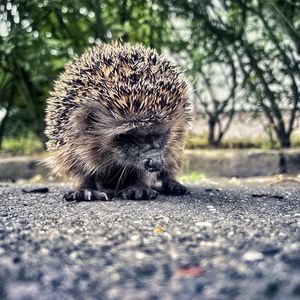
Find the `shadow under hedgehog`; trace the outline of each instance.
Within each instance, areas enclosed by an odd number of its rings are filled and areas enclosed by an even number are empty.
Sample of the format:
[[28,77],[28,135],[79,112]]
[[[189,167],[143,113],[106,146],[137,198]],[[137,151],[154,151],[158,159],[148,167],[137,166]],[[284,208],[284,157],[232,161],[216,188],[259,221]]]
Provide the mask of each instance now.
[[182,195],[187,193],[187,189],[175,180],[175,175],[180,168],[183,149],[184,137],[190,121],[190,108],[188,100],[188,87],[180,69],[154,50],[138,45],[113,43],[100,45],[88,50],[66,66],[65,70],[55,83],[54,90],[47,101],[46,134],[48,138],[47,147],[49,154],[47,162],[54,174],[66,176],[76,184],[77,190],[65,194],[65,200],[89,201],[94,200],[108,200],[115,196],[130,199],[155,199],[159,193],[174,195]]

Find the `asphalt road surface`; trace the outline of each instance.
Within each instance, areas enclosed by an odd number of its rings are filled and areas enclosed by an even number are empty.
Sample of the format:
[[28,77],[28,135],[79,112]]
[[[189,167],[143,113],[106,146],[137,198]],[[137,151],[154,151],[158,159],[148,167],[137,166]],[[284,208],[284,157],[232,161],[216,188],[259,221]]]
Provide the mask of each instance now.
[[[203,185],[193,189],[192,195],[181,197],[160,197],[154,201],[127,201],[121,199],[109,202],[77,203],[63,202],[62,195],[68,188],[61,185],[50,185],[48,194],[30,194],[21,191],[25,186],[13,184],[1,184],[0,192],[0,299],[123,299],[218,299],[300,299],[300,184],[271,187],[228,186],[221,189]],[[27,188],[37,187],[28,185]]]

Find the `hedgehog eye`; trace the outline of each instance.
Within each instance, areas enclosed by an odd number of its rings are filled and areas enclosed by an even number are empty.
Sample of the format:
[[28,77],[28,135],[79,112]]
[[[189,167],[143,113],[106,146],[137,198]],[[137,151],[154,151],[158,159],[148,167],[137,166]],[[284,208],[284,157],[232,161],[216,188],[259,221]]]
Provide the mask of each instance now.
[[157,144],[157,142],[160,146],[164,146],[168,137],[169,131],[170,130],[163,132],[159,133],[155,133],[151,135],[151,140],[152,138],[153,142]]
[[161,138],[161,134],[157,133],[155,133],[151,135],[151,138],[155,140],[157,140]]
[[90,112],[88,113],[86,119],[87,117],[87,123],[90,125],[92,125],[97,122],[97,118],[94,112]]

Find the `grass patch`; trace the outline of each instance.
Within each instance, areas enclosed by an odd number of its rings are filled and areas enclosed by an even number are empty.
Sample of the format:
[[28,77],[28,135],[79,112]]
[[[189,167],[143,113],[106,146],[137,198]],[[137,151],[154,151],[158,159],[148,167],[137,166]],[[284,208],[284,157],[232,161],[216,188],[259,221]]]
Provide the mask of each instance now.
[[193,171],[193,172],[182,175],[177,177],[178,180],[182,183],[196,183],[200,181],[201,181],[206,178],[205,174],[199,172]]
[[207,148],[207,135],[197,135],[190,133],[189,133],[186,138],[185,144],[185,148],[188,149],[200,149]]
[[42,153],[44,150],[43,144],[40,139],[32,134],[29,134],[29,135],[21,137],[11,138],[4,138],[2,143],[2,147],[0,151],[0,154],[11,155],[30,155]]
[[224,140],[220,148],[237,149],[242,149],[253,148],[267,150],[275,149],[279,149],[280,148],[279,143],[273,143],[267,138],[262,137],[258,138],[254,138],[256,139],[250,138],[245,138],[241,139],[237,138],[229,138]]
[[296,147],[300,147],[300,136],[298,134],[294,134],[291,136],[291,140],[292,146]]

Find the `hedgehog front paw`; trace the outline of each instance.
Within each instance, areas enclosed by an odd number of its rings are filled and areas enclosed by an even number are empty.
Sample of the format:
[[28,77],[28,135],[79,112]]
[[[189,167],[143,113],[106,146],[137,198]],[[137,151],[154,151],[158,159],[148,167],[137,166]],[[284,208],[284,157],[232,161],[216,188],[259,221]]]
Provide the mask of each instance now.
[[159,193],[156,191],[152,189],[148,188],[130,187],[131,188],[127,188],[119,192],[118,195],[119,196],[125,199],[136,200],[145,200],[156,199]]
[[175,180],[171,179],[166,179],[168,180],[163,181],[161,191],[162,194],[169,195],[174,195],[176,196],[189,194],[190,193],[187,188]]
[[63,199],[67,201],[94,201],[98,200],[105,201],[109,200],[109,199],[106,193],[95,190],[83,189],[81,189],[77,191],[68,192],[64,194]]

